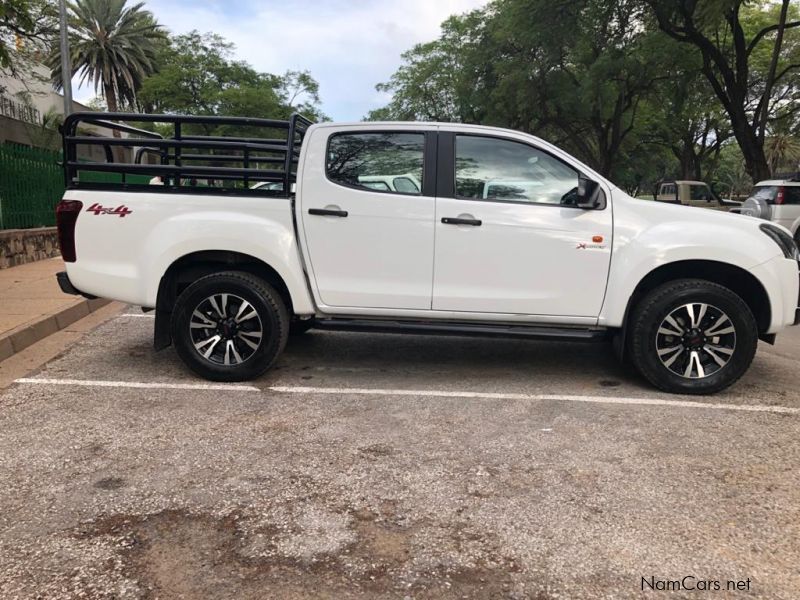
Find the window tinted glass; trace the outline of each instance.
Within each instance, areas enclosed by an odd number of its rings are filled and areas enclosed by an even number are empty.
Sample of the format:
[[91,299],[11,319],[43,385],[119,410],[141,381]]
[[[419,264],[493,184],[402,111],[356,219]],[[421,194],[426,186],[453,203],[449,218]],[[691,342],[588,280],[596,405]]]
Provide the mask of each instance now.
[[784,202],[787,204],[793,204],[795,205],[800,204],[800,186],[786,186],[784,189]]
[[[382,191],[395,191],[399,193],[420,194],[423,170],[424,133],[355,133],[353,134],[337,134],[330,138],[327,161],[327,174],[332,181],[344,185]],[[396,180],[401,178],[407,180],[402,189],[398,188]]]
[[709,200],[711,196],[708,188],[705,186],[690,185],[690,200],[700,200],[705,201]]
[[364,187],[371,189],[382,191],[390,191],[390,187],[386,182],[382,181],[370,181],[363,178],[359,178],[359,183]]
[[750,198],[755,198],[763,200],[770,204],[774,202],[775,197],[777,193],[777,187],[773,186],[764,186],[760,187],[756,187],[751,191]]
[[395,190],[399,192],[408,193],[419,193],[419,189],[417,185],[410,178],[406,177],[396,177],[393,182]]
[[578,184],[578,172],[548,154],[522,143],[494,138],[471,136],[456,136],[456,196],[463,198],[502,200],[557,205],[574,203]]

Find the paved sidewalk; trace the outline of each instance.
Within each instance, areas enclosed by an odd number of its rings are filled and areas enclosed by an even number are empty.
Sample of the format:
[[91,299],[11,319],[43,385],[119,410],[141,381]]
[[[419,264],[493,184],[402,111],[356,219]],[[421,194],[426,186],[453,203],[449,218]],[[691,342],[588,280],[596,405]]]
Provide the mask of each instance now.
[[0,361],[53,333],[66,327],[109,302],[102,299],[89,301],[84,298],[63,293],[58,285],[54,274],[65,269],[64,264],[60,257],[35,262],[0,270]]

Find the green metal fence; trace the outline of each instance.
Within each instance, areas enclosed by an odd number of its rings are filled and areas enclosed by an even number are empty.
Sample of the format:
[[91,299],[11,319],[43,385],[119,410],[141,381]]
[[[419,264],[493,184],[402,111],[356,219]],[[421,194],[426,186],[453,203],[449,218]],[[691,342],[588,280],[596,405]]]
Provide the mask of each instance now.
[[6,143],[0,145],[0,229],[26,228],[55,225],[55,207],[64,192],[63,172],[59,164],[62,153]]
[[141,175],[123,174],[110,172],[92,171],[82,171],[78,174],[80,182],[107,183],[123,183],[123,175],[125,183],[138,184],[148,184],[153,176],[149,175]]

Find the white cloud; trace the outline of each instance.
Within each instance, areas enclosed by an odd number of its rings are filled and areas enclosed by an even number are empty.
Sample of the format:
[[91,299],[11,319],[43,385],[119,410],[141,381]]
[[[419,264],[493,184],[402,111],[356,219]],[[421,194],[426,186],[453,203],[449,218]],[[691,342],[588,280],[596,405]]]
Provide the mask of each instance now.
[[280,74],[288,69],[308,69],[320,83],[323,108],[335,120],[356,120],[388,100],[376,92],[373,86],[388,79],[400,64],[400,54],[417,43],[435,39],[439,34],[439,26],[449,15],[464,12],[485,5],[488,0],[377,0],[233,1],[149,0],[146,7],[154,13],[159,21],[175,33],[183,33],[194,29],[218,33],[237,45],[236,54],[259,70]]

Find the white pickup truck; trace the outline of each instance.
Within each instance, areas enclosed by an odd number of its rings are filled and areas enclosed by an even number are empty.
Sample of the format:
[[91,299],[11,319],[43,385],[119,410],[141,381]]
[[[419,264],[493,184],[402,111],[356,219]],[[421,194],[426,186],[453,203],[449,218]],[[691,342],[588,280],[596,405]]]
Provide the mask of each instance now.
[[[57,209],[61,248],[67,271],[58,276],[64,292],[110,298],[155,310],[155,345],[158,350],[172,344],[190,369],[209,380],[234,381],[255,378],[275,363],[290,334],[314,328],[426,334],[497,335],[559,340],[613,340],[617,352],[654,385],[671,393],[714,393],[732,384],[748,370],[760,339],[773,344],[777,332],[798,321],[798,248],[786,229],[754,218],[636,200],[569,154],[536,137],[503,129],[458,124],[404,123],[312,124],[298,115],[289,120],[80,113],[69,116],[63,127],[67,191]],[[84,123],[120,130],[116,136],[100,137],[81,134]],[[82,160],[86,149],[105,150],[106,162]]]

